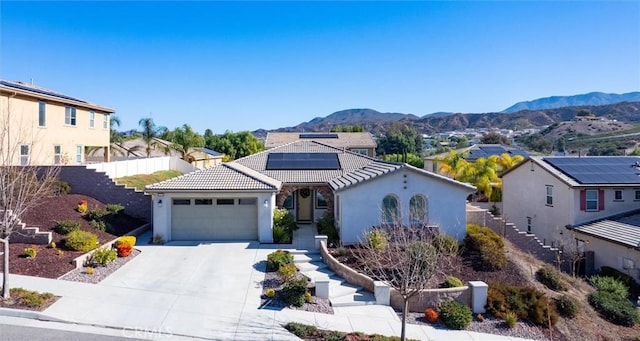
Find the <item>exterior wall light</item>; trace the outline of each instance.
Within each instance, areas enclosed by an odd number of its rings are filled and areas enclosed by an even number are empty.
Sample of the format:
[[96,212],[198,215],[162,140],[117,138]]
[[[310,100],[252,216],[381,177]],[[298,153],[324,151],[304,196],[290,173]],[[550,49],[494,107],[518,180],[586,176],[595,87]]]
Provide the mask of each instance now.
[[269,207],[269,203],[268,200],[264,200],[263,204],[265,208],[268,208]]

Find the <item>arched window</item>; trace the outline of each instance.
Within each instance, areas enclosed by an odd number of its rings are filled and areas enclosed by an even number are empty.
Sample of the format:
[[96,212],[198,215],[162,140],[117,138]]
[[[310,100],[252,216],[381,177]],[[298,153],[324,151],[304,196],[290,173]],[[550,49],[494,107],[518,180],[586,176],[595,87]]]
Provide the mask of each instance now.
[[420,194],[415,194],[410,200],[410,218],[412,224],[421,223],[425,223],[428,221],[427,210],[427,202],[426,197]]
[[388,195],[383,198],[382,206],[383,212],[383,222],[387,224],[392,224],[400,222],[399,218],[398,199],[393,195]]

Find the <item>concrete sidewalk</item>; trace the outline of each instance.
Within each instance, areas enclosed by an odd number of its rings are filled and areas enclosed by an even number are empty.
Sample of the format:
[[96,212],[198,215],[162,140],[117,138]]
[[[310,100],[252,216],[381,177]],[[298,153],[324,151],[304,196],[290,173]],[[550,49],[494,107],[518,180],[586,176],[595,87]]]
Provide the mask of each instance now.
[[[370,306],[335,308],[332,315],[286,309],[276,310],[260,308],[261,281],[264,277],[266,255],[279,245],[261,245],[254,242],[239,243],[220,243],[203,245],[171,243],[163,246],[145,245],[135,246],[143,252],[99,284],[90,284],[16,275],[11,276],[10,286],[57,294],[63,298],[41,313],[27,312],[18,317],[48,319],[89,326],[107,327],[128,332],[136,332],[137,338],[162,339],[263,340],[297,340],[281,326],[289,321],[315,325],[319,328],[350,332],[355,331],[399,336],[401,327],[399,318],[388,306]],[[427,325],[407,325],[408,338],[444,341],[516,340],[516,338],[462,331],[439,330]],[[213,264],[209,255],[216,251],[214,258],[219,264]],[[7,315],[9,309],[0,309],[0,315]],[[167,260],[179,258],[180,262],[172,264]],[[233,262],[243,263],[242,268]],[[220,264],[230,265],[220,268]]]

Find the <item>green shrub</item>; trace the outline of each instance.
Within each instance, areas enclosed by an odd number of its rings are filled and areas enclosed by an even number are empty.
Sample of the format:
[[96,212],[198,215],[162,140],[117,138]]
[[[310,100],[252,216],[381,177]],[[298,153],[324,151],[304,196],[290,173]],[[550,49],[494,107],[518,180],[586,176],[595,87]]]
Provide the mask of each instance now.
[[282,250],[278,250],[271,253],[267,256],[267,271],[278,271],[281,266],[288,264],[293,263],[293,256],[289,253]]
[[440,287],[445,288],[449,288],[460,287],[464,286],[464,284],[462,280],[454,276],[450,276],[446,278],[446,279],[440,286]]
[[98,243],[98,239],[96,235],[92,233],[80,230],[76,230],[69,233],[65,240],[65,247],[72,250],[86,252],[92,250],[96,248]]
[[60,234],[65,235],[66,235],[73,231],[80,230],[81,226],[80,222],[71,220],[64,220],[62,221],[57,221],[55,227],[54,226],[54,231]]
[[435,236],[433,240],[433,244],[439,252],[450,254],[457,254],[459,250],[459,247],[457,239],[448,235],[440,234]]
[[388,245],[388,237],[385,231],[382,230],[382,229],[376,228],[371,229],[366,235],[366,239],[367,245],[369,245],[372,249],[377,251],[381,251],[386,249]]
[[630,291],[631,297],[636,297],[640,296],[640,283],[634,280],[634,278],[630,276],[611,267],[603,266],[600,270],[600,275],[605,276],[612,277],[617,279],[623,283],[628,287]]
[[623,298],[627,298],[628,294],[628,288],[624,284],[624,283],[612,277],[595,275],[590,277],[589,280],[590,284],[594,286],[597,290],[609,292],[615,295],[619,296]]
[[91,226],[96,229],[101,231],[105,231],[107,230],[107,226],[105,222],[101,220],[91,220],[90,223]]
[[55,190],[58,195],[65,195],[70,193],[71,191],[71,187],[68,183],[64,181],[58,180],[55,184]]
[[24,249],[24,255],[28,258],[35,258],[37,255],[37,248],[34,246],[30,247],[28,247]]
[[297,273],[297,269],[295,265],[296,264],[290,263],[282,265],[278,270],[278,273],[282,278],[284,282],[288,282],[296,277]]
[[517,314],[516,314],[513,312],[507,312],[504,316],[504,321],[508,328],[512,328],[516,325],[518,318]]
[[120,213],[124,210],[124,206],[120,204],[107,204],[105,208],[106,208],[106,211],[110,214],[116,215]]
[[475,267],[485,270],[492,271],[500,270],[506,267],[508,261],[504,247],[504,242],[501,236],[500,236],[488,227],[483,227],[473,224],[467,224],[467,234],[464,241],[465,248],[471,253],[475,254],[479,257],[480,263],[475,265]]
[[305,294],[307,291],[307,280],[304,278],[297,278],[299,279],[294,279],[286,283],[285,284],[282,290],[283,299],[287,304],[299,307],[305,304]]
[[407,259],[410,263],[411,268],[423,272],[428,273],[432,273],[435,269],[436,264],[435,260],[437,253],[436,248],[430,244],[426,242],[422,241],[414,241],[406,247],[405,251],[407,254]]
[[89,260],[89,264],[98,264],[104,266],[118,258],[117,257],[117,251],[112,248],[105,247],[96,250],[92,255]]
[[39,308],[43,306],[48,300],[54,297],[54,295],[50,293],[39,293],[35,291],[28,290],[21,288],[11,288],[10,291],[11,296],[16,297],[20,301],[29,307],[34,308]]
[[339,233],[335,225],[335,220],[333,214],[325,213],[317,222],[316,224],[319,235],[325,235],[329,238],[327,239],[328,245],[335,245],[339,244],[340,240]]
[[520,319],[524,319],[540,326],[548,327],[550,319],[551,325],[555,325],[558,319],[558,314],[555,307],[543,293],[531,287],[525,287],[504,285],[499,283],[490,283],[489,288],[486,308],[487,312],[499,318],[504,318],[507,312],[514,312]]
[[462,330],[466,329],[472,321],[472,312],[470,308],[455,301],[450,301],[441,304],[440,309],[440,318],[446,326],[453,329]]
[[90,221],[93,220],[101,220],[110,213],[106,209],[102,208],[94,208],[96,209],[91,209],[87,211],[85,215],[86,219]]
[[560,272],[554,267],[545,263],[536,273],[536,276],[539,281],[550,289],[556,291],[565,291],[568,289],[567,286],[562,279]]
[[297,227],[293,214],[288,210],[284,208],[274,208],[273,223],[274,227],[278,226],[283,228],[288,231],[294,231]]
[[633,326],[640,321],[640,317],[638,311],[631,302],[625,297],[621,297],[618,293],[600,290],[599,290],[589,295],[588,300],[591,305],[606,319],[615,324],[629,327]]
[[317,328],[314,326],[306,325],[299,323],[294,322],[290,322],[285,325],[284,328],[288,330],[288,331],[301,338],[306,338],[312,336],[318,332]]
[[572,318],[576,317],[579,311],[579,305],[576,299],[567,295],[564,295],[556,300],[556,307],[558,312],[564,317],[568,318]]
[[290,244],[292,241],[292,233],[288,231],[283,227],[279,226],[274,226],[273,229],[273,237],[274,243],[281,244]]

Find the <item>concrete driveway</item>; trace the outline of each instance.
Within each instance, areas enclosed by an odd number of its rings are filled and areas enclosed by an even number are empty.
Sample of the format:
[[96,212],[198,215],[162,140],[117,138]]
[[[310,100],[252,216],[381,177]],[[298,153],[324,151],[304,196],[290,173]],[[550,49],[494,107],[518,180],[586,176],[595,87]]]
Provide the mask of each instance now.
[[162,338],[183,336],[227,340],[255,339],[257,334],[262,339],[291,339],[291,335],[275,322],[273,311],[259,311],[261,284],[266,266],[264,261],[271,248],[261,249],[259,242],[223,242],[217,243],[171,242],[161,246],[149,245],[135,246],[143,252],[97,285],[88,285],[74,282],[58,281],[69,288],[60,300],[44,312],[61,319],[83,323],[120,327],[129,337],[148,338]]

